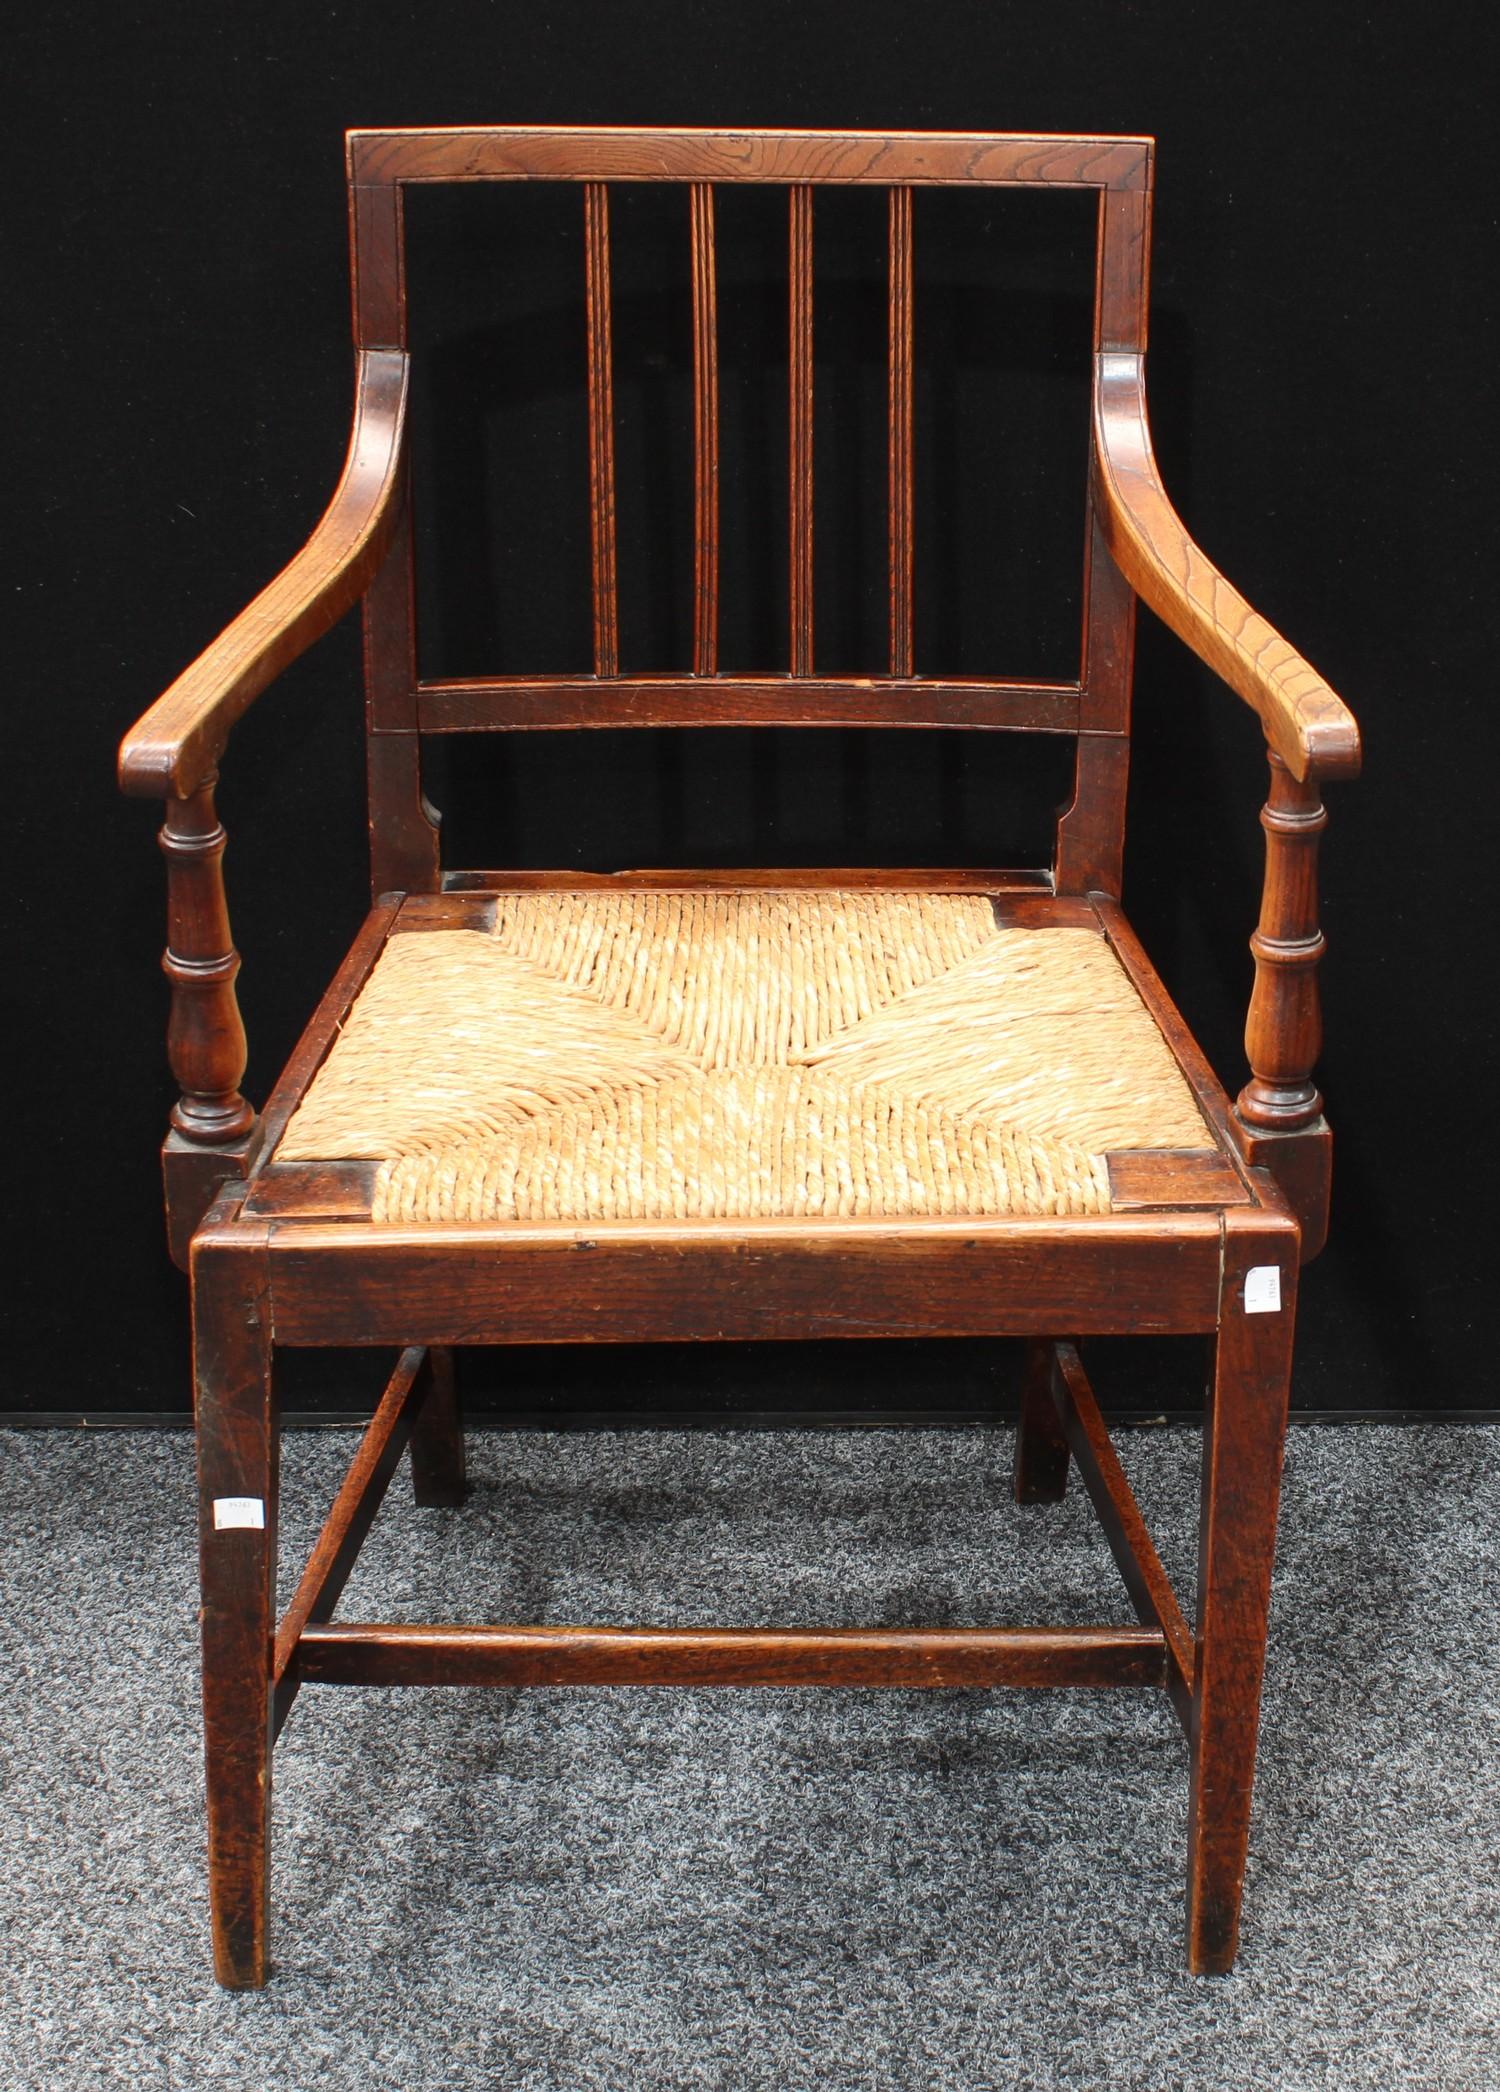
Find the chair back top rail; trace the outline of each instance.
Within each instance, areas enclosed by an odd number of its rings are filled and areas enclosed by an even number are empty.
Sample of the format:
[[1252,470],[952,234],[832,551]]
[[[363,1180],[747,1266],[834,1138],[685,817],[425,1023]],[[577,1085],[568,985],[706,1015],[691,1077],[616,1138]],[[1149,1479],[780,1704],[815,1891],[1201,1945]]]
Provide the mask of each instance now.
[[994,186],[1061,186],[1119,190],[1150,188],[1153,141],[1149,136],[979,133],[943,133],[665,127],[499,126],[351,130],[347,135],[351,185],[510,179],[872,184],[876,185],[972,183]]

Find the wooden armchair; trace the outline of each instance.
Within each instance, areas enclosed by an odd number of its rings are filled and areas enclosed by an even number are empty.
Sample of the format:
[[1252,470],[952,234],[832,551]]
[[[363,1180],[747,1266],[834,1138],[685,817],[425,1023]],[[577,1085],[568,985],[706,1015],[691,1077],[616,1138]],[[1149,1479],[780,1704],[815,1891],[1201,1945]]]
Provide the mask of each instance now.
[[[193,1281],[209,1848],[216,1972],[230,1986],[266,1980],[271,1746],[303,1684],[1151,1686],[1169,1694],[1189,1738],[1188,1962],[1224,1971],[1236,1956],[1298,1271],[1324,1236],[1331,1142],[1311,1070],[1318,1050],[1316,865],[1323,779],[1357,771],[1360,739],[1348,709],[1191,543],[1154,467],[1143,389],[1153,143],[1144,138],[494,128],[349,134],[356,363],[354,426],[344,476],[307,546],[129,732],[119,759],[124,790],[164,800],[169,893],[170,1060],[181,1091],[163,1153],[171,1244]],[[1071,1457],[1099,1513],[1139,1624],[901,1630],[388,1624],[334,1621],[335,1603],[405,1445],[419,1503],[457,1502],[464,1479],[451,1350],[460,1344],[923,1334],[1020,1334],[1029,1344],[1014,1479],[1022,1502],[1060,1497]],[[979,728],[1070,736],[1077,776],[1046,871],[510,874],[445,870],[422,784],[423,736],[540,726],[832,724]],[[578,185],[585,286],[594,661],[578,674],[423,681],[415,666],[402,206],[409,184],[519,180]],[[923,677],[913,630],[913,221],[937,184],[1065,185],[1098,195],[1093,427],[1080,669],[1065,683]],[[239,1094],[245,1061],[213,789],[231,727],[281,669],[363,599],[373,910],[261,1114]],[[1267,868],[1246,1037],[1251,1078],[1229,1103],[1127,925],[1119,907],[1135,598],[1139,595],[1260,715],[1270,756]],[[622,674],[618,639],[609,205],[611,181],[677,184],[692,258],[696,553],[692,661],[676,673]],[[889,194],[889,657],[873,675],[831,675],[814,668],[812,539],[813,237],[819,188],[873,184]],[[789,631],[786,657],[754,675],[719,672],[715,188],[745,181],[784,187],[789,206]],[[1185,1620],[1112,1449],[1077,1348],[1098,1332],[1212,1332],[1196,1621]],[[277,1345],[394,1346],[397,1364],[285,1616],[276,1617]]]

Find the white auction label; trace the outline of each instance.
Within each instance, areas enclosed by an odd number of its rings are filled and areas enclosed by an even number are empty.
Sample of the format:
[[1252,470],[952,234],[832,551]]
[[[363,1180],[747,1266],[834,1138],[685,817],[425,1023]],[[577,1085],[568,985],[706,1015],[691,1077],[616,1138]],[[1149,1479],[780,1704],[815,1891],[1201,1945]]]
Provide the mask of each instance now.
[[265,1521],[263,1500],[257,1497],[222,1497],[213,1499],[214,1529],[264,1529]]
[[1261,1266],[1248,1269],[1245,1276],[1244,1293],[1244,1312],[1249,1313],[1278,1312],[1281,1307],[1280,1272],[1277,1266]]

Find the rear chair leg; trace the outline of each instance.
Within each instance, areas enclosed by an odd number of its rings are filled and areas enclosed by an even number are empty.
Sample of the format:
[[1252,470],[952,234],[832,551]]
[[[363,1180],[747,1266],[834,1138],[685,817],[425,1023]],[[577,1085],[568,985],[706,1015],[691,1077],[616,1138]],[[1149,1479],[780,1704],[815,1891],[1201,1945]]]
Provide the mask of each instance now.
[[1188,1885],[1188,1959],[1193,1973],[1227,1973],[1235,1961],[1246,1856],[1290,1375],[1298,1256],[1295,1236],[1245,1233],[1229,1234],[1214,1375],[1205,1415],[1198,1585],[1195,1683],[1190,1731],[1191,1771]]
[[1050,1390],[1056,1355],[1054,1339],[1044,1338],[1027,1340],[1019,1419],[1015,1443],[1014,1492],[1016,1502],[1025,1503],[1061,1501],[1065,1494],[1069,1465],[1069,1446]]
[[415,1417],[409,1442],[414,1502],[421,1507],[453,1506],[463,1503],[466,1494],[465,1451],[461,1410],[456,1388],[453,1350],[447,1347],[429,1347],[421,1370],[428,1383]]
[[260,1987],[268,1978],[268,1892],[279,1416],[272,1383],[271,1327],[264,1255],[259,1247],[200,1238],[193,1249],[192,1281],[200,1511],[201,1624],[210,1900],[217,1981],[230,1988]]

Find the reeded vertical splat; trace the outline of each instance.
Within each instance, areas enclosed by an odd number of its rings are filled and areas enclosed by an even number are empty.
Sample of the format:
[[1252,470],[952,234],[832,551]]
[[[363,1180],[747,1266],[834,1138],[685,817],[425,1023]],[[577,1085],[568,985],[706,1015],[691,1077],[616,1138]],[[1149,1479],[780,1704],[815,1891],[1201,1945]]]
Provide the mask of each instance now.
[[810,676],[813,670],[813,188],[801,183],[789,191],[789,547],[790,668],[793,676]]
[[1321,1046],[1321,1020],[1316,972],[1325,944],[1317,920],[1317,854],[1326,818],[1315,777],[1299,783],[1276,752],[1268,750],[1271,775],[1270,795],[1261,817],[1267,835],[1265,880],[1259,924],[1250,941],[1257,968],[1244,1038],[1252,1075],[1236,1103],[1240,1118],[1251,1127],[1276,1132],[1295,1131],[1311,1124],[1321,1115],[1322,1101],[1311,1074]]
[[168,864],[169,939],[162,965],[173,987],[168,1034],[168,1062],[182,1093],[171,1113],[171,1125],[188,1141],[210,1146],[238,1139],[254,1126],[254,1111],[239,1091],[247,1060],[246,1040],[234,986],[241,962],[232,944],[221,866],[226,838],[213,807],[217,771],[210,771],[202,786],[187,799],[168,798],[159,840]]
[[612,677],[618,673],[618,626],[608,196],[605,184],[585,183],[585,268],[590,472],[594,670],[597,676]]
[[718,398],[714,214],[714,191],[710,184],[694,183],[690,189],[693,329],[695,502],[694,629],[693,672],[712,676],[717,666],[719,527],[718,498]]
[[912,620],[913,530],[912,445],[913,286],[912,193],[909,187],[893,187],[889,193],[889,547],[890,673],[894,678],[913,675]]

